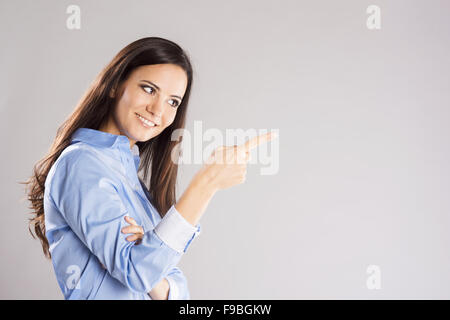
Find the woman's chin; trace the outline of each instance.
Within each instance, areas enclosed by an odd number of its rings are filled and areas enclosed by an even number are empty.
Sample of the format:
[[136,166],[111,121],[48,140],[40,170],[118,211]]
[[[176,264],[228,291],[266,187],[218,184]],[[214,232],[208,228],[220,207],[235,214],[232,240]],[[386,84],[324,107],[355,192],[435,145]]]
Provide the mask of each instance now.
[[133,140],[141,142],[145,142],[153,138],[155,135],[151,133],[143,133],[141,132],[135,135],[136,138]]
[[139,122],[139,126],[134,126],[128,131],[130,134],[130,138],[133,140],[143,142],[147,141],[158,135],[159,131],[156,127],[150,127],[146,126]]

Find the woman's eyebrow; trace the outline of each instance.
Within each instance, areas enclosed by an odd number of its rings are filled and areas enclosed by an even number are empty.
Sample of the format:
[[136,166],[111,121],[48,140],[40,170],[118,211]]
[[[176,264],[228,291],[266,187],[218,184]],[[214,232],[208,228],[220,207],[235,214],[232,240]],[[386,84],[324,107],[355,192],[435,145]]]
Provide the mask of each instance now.
[[[148,80],[144,80],[146,79],[140,81],[146,82],[153,85],[157,90],[161,90],[160,89],[157,85],[152,82]],[[176,95],[171,95],[171,97],[176,97],[180,99],[181,100],[182,98],[180,96]]]

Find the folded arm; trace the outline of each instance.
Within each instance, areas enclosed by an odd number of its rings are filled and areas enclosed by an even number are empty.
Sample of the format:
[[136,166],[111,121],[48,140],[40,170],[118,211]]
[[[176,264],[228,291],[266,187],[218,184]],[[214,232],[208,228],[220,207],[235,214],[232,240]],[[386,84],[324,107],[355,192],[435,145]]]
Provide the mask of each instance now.
[[[178,267],[174,267],[165,278],[164,278],[147,294],[154,300],[186,300],[190,299],[189,291],[187,285],[187,280],[182,272]],[[139,245],[144,234],[143,228],[137,224],[137,223],[133,218],[126,216],[125,221],[130,224],[122,229],[121,232],[130,235],[126,237],[126,241],[134,241],[135,245]]]
[[[197,229],[185,221],[186,224],[179,223],[180,216],[173,205],[155,228],[144,232],[140,246],[126,240],[126,235],[119,231],[126,225],[125,215],[129,215],[137,220],[139,215],[135,212],[129,212],[123,203],[117,189],[118,182],[112,171],[108,168],[93,154],[85,149],[80,152],[74,150],[63,158],[59,163],[51,185],[50,197],[72,230],[99,260],[113,277],[121,282],[134,292],[149,293],[176,266],[195,234],[190,232]],[[176,228],[172,228],[174,221],[178,223]]]

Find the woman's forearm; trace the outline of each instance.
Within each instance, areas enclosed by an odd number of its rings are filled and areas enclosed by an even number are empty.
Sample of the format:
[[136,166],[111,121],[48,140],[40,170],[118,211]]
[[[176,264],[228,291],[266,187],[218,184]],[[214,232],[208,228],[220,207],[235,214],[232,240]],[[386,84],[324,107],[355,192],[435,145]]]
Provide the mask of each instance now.
[[161,282],[160,282],[152,288],[152,290],[148,293],[152,300],[168,300],[168,298],[170,287],[168,282],[166,278],[163,278]]
[[193,179],[185,191],[182,195],[179,200],[175,205],[176,210],[190,223],[194,226],[198,223],[206,208],[217,190],[208,179],[204,174],[197,174]]

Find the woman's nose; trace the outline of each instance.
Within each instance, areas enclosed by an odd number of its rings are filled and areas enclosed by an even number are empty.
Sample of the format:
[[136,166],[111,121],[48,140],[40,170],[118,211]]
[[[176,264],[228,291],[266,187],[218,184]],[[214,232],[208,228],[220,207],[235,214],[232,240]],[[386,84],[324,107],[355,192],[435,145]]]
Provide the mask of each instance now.
[[150,113],[156,118],[160,119],[162,115],[163,111],[163,104],[161,101],[157,101],[151,105],[147,105],[146,110]]

